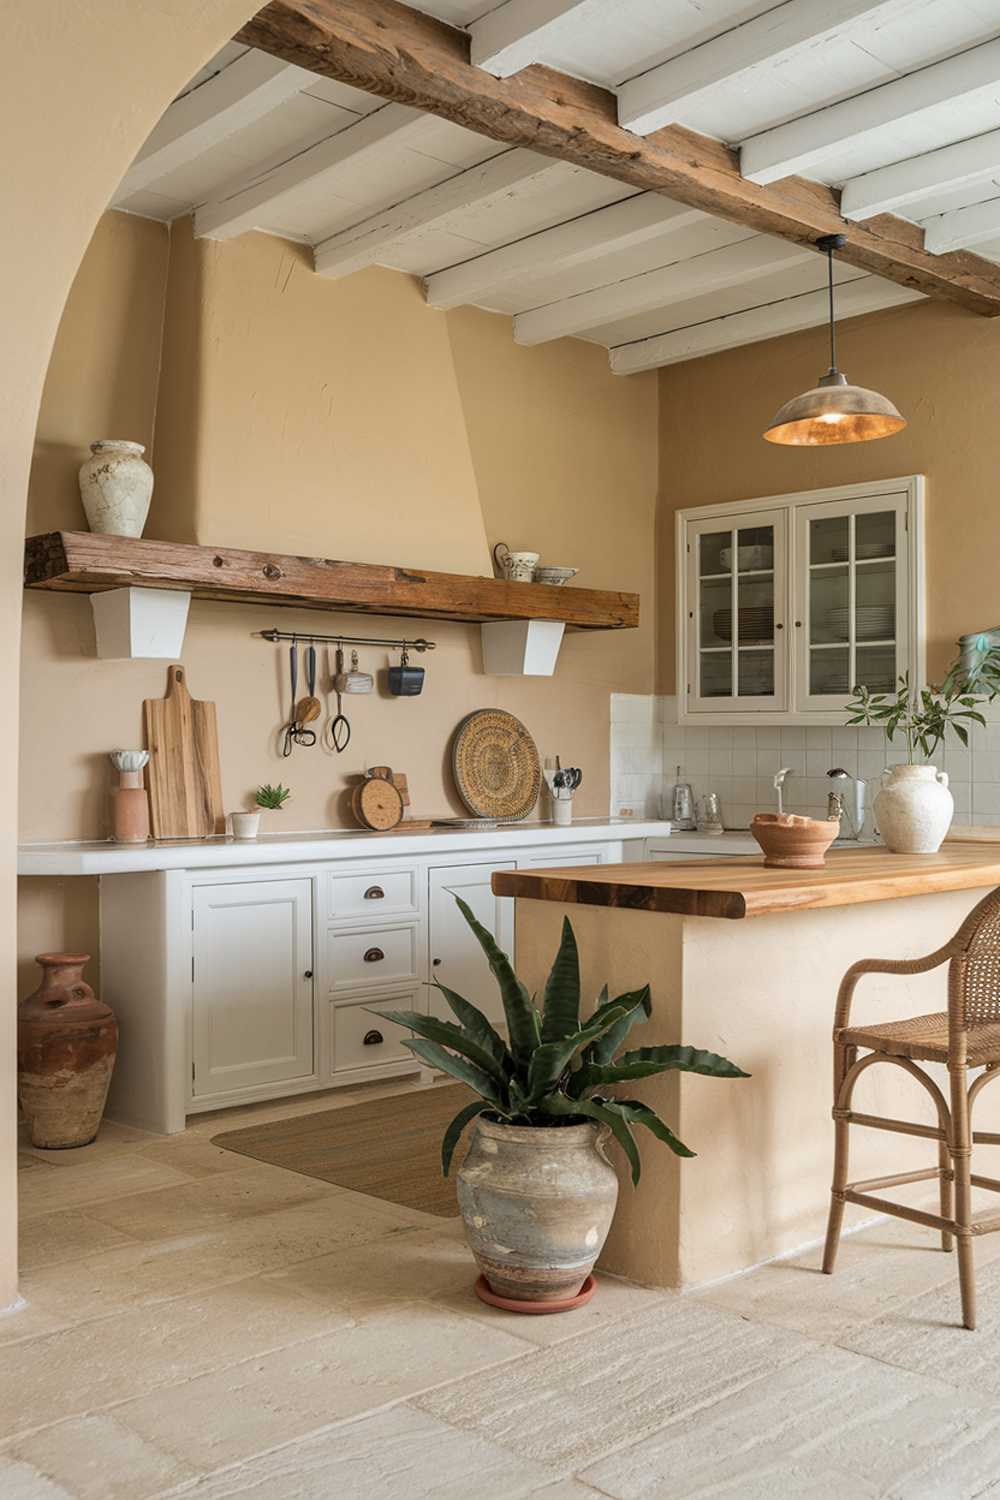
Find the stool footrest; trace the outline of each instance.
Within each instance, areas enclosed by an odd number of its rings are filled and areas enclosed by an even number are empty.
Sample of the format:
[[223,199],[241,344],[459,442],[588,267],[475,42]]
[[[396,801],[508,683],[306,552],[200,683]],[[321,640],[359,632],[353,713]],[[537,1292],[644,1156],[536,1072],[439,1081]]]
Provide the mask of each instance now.
[[855,1182],[848,1185],[850,1190],[857,1192],[869,1192],[873,1190],[938,1178],[942,1175],[942,1169],[938,1167],[929,1168],[890,1175]]
[[945,1133],[941,1128],[848,1111],[844,1117],[850,1125],[858,1125],[940,1141],[946,1140]]
[[882,1213],[886,1213],[928,1227],[951,1233],[955,1233],[955,1222],[951,1219],[895,1203],[889,1200],[856,1191],[849,1186],[844,1192],[845,1201]]
[[970,1174],[970,1181],[972,1185],[983,1189],[995,1192],[1000,1192],[1000,1180],[989,1177],[976,1174]]

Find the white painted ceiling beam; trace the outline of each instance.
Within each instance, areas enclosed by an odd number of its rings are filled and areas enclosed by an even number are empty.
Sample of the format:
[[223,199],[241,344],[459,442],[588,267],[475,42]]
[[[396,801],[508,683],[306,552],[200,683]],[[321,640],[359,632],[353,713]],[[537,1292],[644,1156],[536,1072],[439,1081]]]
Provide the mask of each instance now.
[[925,249],[932,254],[942,254],[954,250],[966,248],[1000,237],[1000,196],[923,220]]
[[474,207],[502,207],[502,201],[527,182],[564,171],[560,163],[518,147],[494,157],[324,240],[316,246],[314,254],[315,269],[319,274],[333,278],[341,277],[375,263],[389,247],[409,235],[432,226],[439,226],[454,213]]
[[[811,292],[616,347],[610,350],[610,365],[613,373],[625,376],[824,324],[828,315],[827,292]],[[877,277],[862,274],[856,278],[839,284],[837,292],[837,312],[838,320],[922,299],[922,294]],[[854,377],[861,381],[863,373],[854,371]]]
[[313,82],[316,76],[306,70],[252,49],[204,83],[171,104],[153,130],[120,185],[112,204],[118,204],[200,155],[223,140],[271,112]]
[[894,140],[904,139],[908,121],[943,104],[951,104],[956,121],[961,122],[963,108],[992,98],[1000,82],[1000,39],[996,39],[885,84],[749,138],[743,143],[740,157],[742,176],[758,184],[768,184],[790,175],[808,175],[834,154],[858,145],[890,126]]
[[895,213],[934,193],[954,190],[989,182],[1000,174],[1000,130],[995,130],[879,169],[850,180],[843,187],[840,212],[849,220],[863,220],[882,213]]
[[683,302],[721,288],[750,282],[816,256],[815,250],[761,235],[751,235],[747,239],[575,296],[518,314],[514,319],[514,342],[529,345],[581,333],[628,316]]
[[618,90],[618,123],[642,136],[683,119],[685,112],[710,90],[730,83],[739,87],[743,76],[762,63],[792,63],[796,51],[806,46],[827,43],[860,17],[872,17],[874,13],[900,7],[902,0],[787,0],[770,10],[728,30],[624,83]]
[[282,199],[304,185],[328,176],[331,180],[343,162],[379,146],[393,136],[401,138],[406,131],[424,119],[422,112],[392,102],[292,157],[258,180],[231,185],[195,212],[195,236],[219,239],[230,238],[257,227],[274,212]]
[[497,77],[507,77],[536,62],[539,49],[572,29],[580,20],[578,13],[590,4],[590,0],[507,0],[467,27],[471,40],[470,61]]
[[520,276],[561,267],[569,267],[614,254],[646,242],[670,236],[707,217],[701,211],[685,207],[652,193],[638,193],[631,197],[583,215],[430,275],[425,281],[426,300],[431,307],[445,309],[477,302],[488,292]]

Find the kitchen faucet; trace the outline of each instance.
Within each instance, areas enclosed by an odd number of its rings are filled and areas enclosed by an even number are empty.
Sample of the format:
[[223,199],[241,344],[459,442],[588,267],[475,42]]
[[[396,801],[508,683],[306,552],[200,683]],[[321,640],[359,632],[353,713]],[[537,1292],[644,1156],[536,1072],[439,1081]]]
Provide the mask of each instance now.
[[779,817],[783,815],[783,791],[786,778],[793,773],[793,769],[785,767],[779,770],[774,777],[773,782],[777,795],[777,812]]

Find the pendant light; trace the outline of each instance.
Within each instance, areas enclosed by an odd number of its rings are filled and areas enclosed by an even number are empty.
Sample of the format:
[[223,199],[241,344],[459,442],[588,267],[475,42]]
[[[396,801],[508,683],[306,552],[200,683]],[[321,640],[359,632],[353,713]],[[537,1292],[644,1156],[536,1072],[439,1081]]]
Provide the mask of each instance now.
[[842,248],[847,239],[843,234],[820,237],[816,244],[828,257],[830,368],[815,387],[785,403],[764,432],[765,439],[776,444],[812,446],[869,441],[889,436],[901,430],[907,423],[890,400],[876,392],[848,384],[846,378],[837,368],[834,308],[833,252]]

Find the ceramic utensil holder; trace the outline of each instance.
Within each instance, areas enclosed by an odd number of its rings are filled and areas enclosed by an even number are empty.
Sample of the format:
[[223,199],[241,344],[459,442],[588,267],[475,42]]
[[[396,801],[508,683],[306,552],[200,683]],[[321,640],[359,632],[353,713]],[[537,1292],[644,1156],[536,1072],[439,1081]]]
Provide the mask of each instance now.
[[260,812],[246,811],[238,811],[231,814],[231,818],[233,833],[237,839],[253,839],[258,836],[261,817]]
[[147,841],[150,833],[150,819],[148,798],[143,779],[143,770],[149,759],[148,751],[120,751],[110,752],[109,757],[119,774],[119,783],[112,793],[112,838],[118,842],[138,843]]

